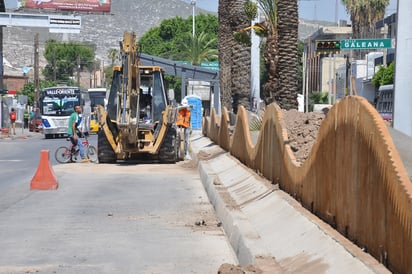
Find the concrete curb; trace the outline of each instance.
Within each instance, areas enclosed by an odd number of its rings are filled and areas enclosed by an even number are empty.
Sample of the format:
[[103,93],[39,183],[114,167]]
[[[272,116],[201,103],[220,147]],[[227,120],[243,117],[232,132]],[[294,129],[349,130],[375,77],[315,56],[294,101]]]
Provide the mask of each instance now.
[[191,143],[191,155],[198,167],[201,180],[212,204],[236,255],[241,266],[254,265],[259,268],[265,273],[297,273],[301,272],[312,273],[390,273],[385,267],[368,254],[364,252],[328,225],[305,209],[296,201],[286,193],[278,189],[246,167],[228,153],[216,145],[209,139],[194,132]]

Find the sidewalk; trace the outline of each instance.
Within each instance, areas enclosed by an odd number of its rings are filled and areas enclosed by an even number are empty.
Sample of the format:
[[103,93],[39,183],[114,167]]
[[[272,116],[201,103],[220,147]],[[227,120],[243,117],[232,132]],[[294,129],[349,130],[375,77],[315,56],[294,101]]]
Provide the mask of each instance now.
[[402,160],[404,166],[408,174],[411,181],[412,183],[412,137],[409,136],[391,127],[388,127],[389,132],[395,145],[398,152]]
[[42,133],[31,132],[27,129],[16,128],[16,133],[15,135],[10,133],[8,128],[1,128],[0,135],[0,140],[9,140],[22,139],[26,139]]
[[199,133],[193,133],[192,138],[192,159],[198,163],[198,167],[203,184],[222,224],[241,265],[255,265],[266,273],[274,273],[269,270],[282,268],[282,272],[291,273],[390,273],[385,267],[318,218],[310,213],[286,193],[280,190],[244,166],[236,159]]

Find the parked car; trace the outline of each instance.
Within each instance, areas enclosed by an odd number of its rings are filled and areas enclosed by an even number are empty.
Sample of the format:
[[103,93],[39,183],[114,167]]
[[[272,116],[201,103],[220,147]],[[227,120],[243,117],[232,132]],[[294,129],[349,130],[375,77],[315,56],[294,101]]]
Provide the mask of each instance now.
[[35,115],[29,122],[29,131],[32,132],[42,132],[43,129],[41,115],[39,114],[35,114]]
[[96,115],[95,113],[91,113],[90,122],[90,129],[89,133],[97,133],[99,129],[99,125],[97,121]]

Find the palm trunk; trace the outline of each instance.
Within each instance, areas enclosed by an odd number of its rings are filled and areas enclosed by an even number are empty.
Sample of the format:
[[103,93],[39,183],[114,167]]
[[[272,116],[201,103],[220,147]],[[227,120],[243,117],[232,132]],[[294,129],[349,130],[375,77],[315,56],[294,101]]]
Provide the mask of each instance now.
[[234,43],[230,26],[229,13],[229,4],[231,0],[219,0],[218,16],[219,20],[218,41],[219,58],[220,68],[220,83],[221,101],[222,107],[226,107],[230,111],[232,107],[231,90],[231,61],[232,47]]
[[298,11],[297,0],[278,0],[277,4],[278,20],[278,52],[279,60],[278,64],[279,82],[278,90],[276,100],[281,108],[286,110],[293,109],[297,109],[298,105],[297,99],[298,89],[298,79],[297,75],[298,71],[298,27],[299,23],[298,18]]
[[234,40],[233,33],[242,29],[250,24],[244,12],[244,4],[247,0],[219,0],[219,8],[218,12],[219,18],[219,47],[220,77],[220,88],[222,96],[222,106],[226,107],[229,111],[237,112],[238,105],[242,105],[246,108],[249,108],[250,102],[250,47],[238,43]]
[[263,85],[263,92],[265,104],[268,105],[276,101],[276,97],[278,97],[277,90],[278,92],[278,72],[277,68],[278,60],[279,59],[278,55],[277,44],[278,46],[277,37],[277,32],[273,33],[269,32],[266,42],[264,53],[264,61],[267,73],[267,77],[266,81]]
[[[245,44],[235,42],[231,49],[231,87],[233,103],[232,104],[233,112],[237,113],[238,106],[242,105],[248,110],[250,106],[250,67],[251,63],[250,58],[250,46],[246,46]],[[244,11],[244,5],[247,0],[232,0],[229,6],[230,14],[230,18],[231,34],[244,28],[250,26],[250,22],[247,17]]]

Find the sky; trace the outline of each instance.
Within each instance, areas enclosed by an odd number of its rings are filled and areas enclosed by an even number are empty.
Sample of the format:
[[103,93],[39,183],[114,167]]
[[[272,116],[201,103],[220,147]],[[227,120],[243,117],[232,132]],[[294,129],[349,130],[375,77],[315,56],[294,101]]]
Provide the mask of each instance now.
[[[326,21],[335,22],[339,20],[345,20],[350,21],[349,16],[346,12],[341,0],[298,0],[299,10],[299,17],[306,19]],[[196,0],[196,6],[206,10],[213,11],[217,12],[218,8],[218,4],[219,0]],[[397,0],[390,0],[390,3],[385,14],[387,16],[388,16],[396,12]],[[338,13],[338,17],[336,20],[336,1],[338,5],[337,9]],[[190,2],[190,0],[185,0],[185,2]]]

